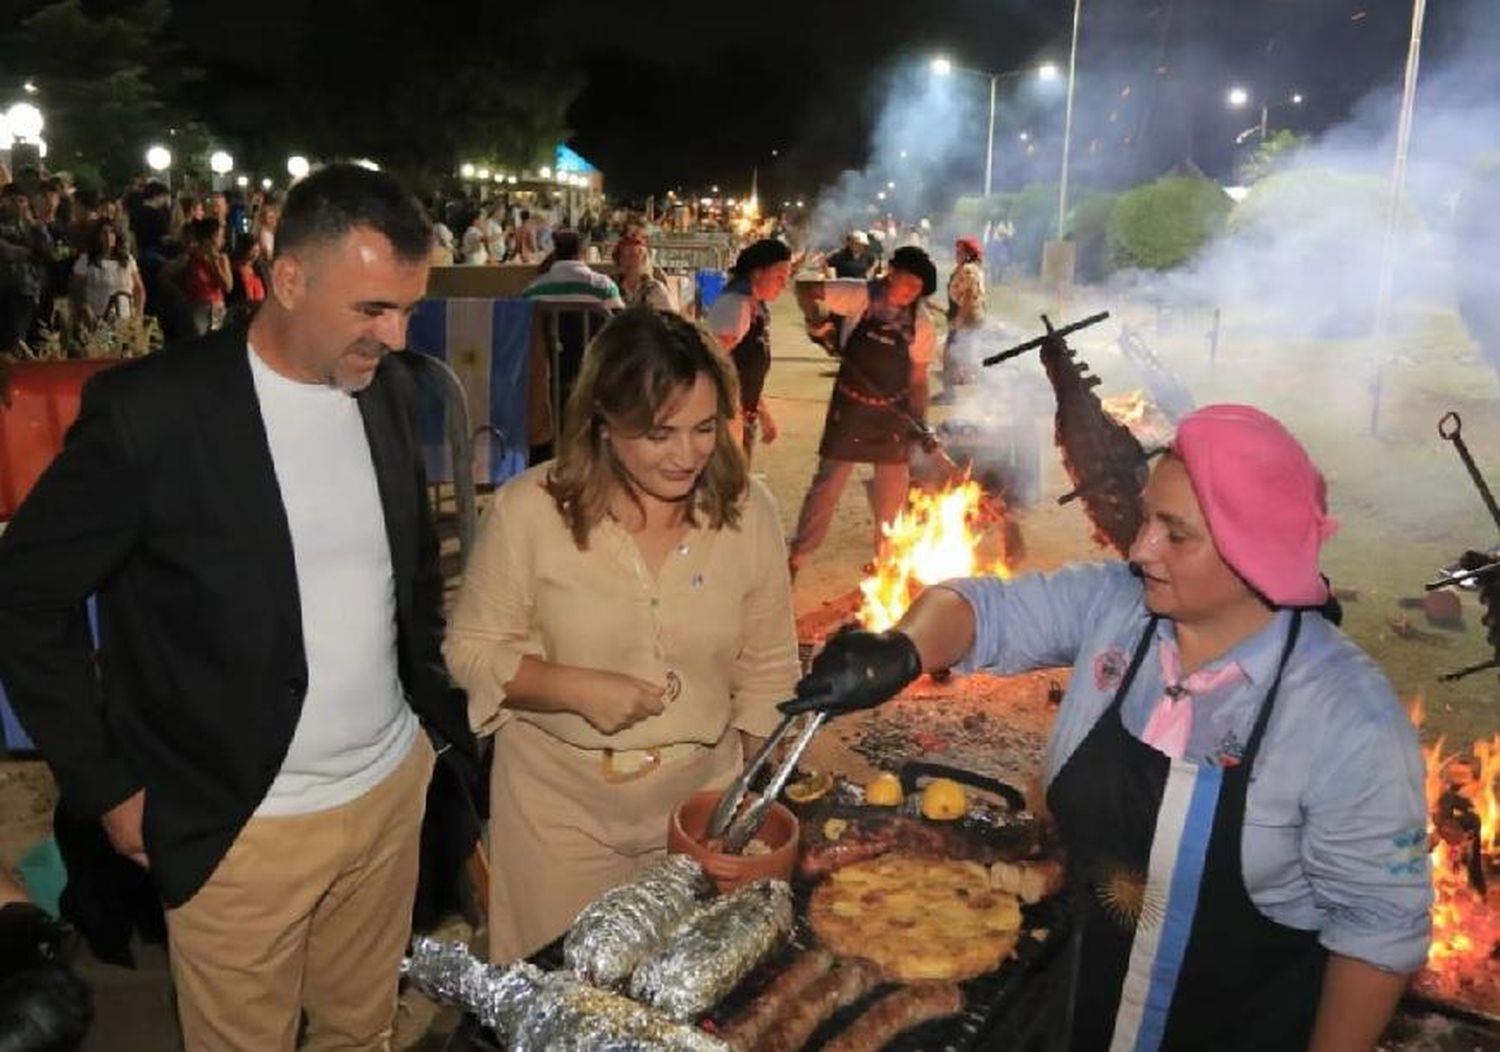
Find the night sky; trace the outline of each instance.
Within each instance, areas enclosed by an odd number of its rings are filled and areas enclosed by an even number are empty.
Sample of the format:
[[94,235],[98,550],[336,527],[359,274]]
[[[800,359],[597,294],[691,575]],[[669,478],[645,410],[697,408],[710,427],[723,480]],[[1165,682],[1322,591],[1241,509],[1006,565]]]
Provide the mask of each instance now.
[[[575,147],[604,170],[612,189],[635,194],[679,186],[690,192],[717,182],[742,193],[758,165],[763,199],[813,194],[842,170],[866,163],[872,127],[893,72],[941,52],[963,66],[998,73],[1048,59],[1066,64],[1072,0],[864,0],[860,4],[778,0],[733,6],[670,0],[635,5],[585,0],[551,6],[547,35],[586,74],[587,84],[568,114]],[[1257,122],[1259,97],[1283,101],[1295,90],[1306,95],[1302,107],[1273,109],[1272,126],[1314,133],[1340,121],[1372,89],[1398,80],[1412,15],[1403,0],[1084,0],[1080,58],[1078,126],[1073,140],[1087,175],[1087,144],[1110,160],[1103,181],[1149,177],[1187,160],[1219,176],[1233,169],[1236,133]],[[1438,3],[1428,13],[1428,47],[1435,54],[1462,29],[1454,4]],[[1061,125],[1060,95],[1050,108],[1018,118],[1002,97],[1001,132],[1018,133],[1006,120]],[[981,167],[985,81],[965,79],[976,108],[974,168]],[[1258,103],[1232,113],[1223,101],[1230,84],[1244,84]],[[1033,169],[1010,167],[1001,177],[1012,185],[1049,175],[1040,157]]]

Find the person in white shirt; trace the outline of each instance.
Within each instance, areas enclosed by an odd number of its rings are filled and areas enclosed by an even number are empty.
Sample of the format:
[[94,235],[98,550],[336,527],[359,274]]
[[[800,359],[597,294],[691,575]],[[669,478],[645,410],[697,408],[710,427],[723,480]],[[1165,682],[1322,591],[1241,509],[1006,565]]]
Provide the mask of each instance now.
[[434,225],[434,236],[431,257],[431,261],[434,266],[449,266],[455,263],[455,238],[450,228],[440,221],[436,221]]
[[487,245],[487,237],[483,224],[482,214],[476,212],[465,231],[460,244],[459,255],[461,263],[469,265],[483,265],[491,261]]
[[88,250],[77,258],[72,274],[71,293],[75,305],[86,309],[96,319],[126,319],[145,307],[145,289],[137,264],[126,248],[115,224],[107,219],[96,220],[91,232]]
[[[184,1046],[193,1052],[292,1052],[305,1028],[304,1048],[374,1051],[392,1047],[400,959],[410,937],[426,793],[439,748],[478,760],[464,702],[442,666],[442,578],[414,412],[419,397],[404,348],[409,314],[426,291],[433,230],[421,208],[389,174],[334,163],[296,183],[285,200],[267,298],[251,320],[99,373],[89,382],[67,441],[0,538],[0,669],[9,697],[79,815],[97,815],[113,850],[146,868],[165,905],[172,975]],[[86,597],[97,594],[103,659],[95,663],[82,611]]]

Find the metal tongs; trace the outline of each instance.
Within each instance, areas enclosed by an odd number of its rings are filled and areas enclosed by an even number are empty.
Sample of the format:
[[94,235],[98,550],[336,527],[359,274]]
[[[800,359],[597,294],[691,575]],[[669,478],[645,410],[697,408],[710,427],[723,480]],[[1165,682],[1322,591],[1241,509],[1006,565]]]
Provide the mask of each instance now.
[[754,778],[770,760],[775,750],[790,733],[798,715],[785,716],[740,776],[729,786],[715,810],[706,835],[709,840],[722,840],[724,853],[739,854],[763,824],[772,805],[778,797],[810,742],[829,715],[825,710],[813,713],[758,798],[741,810]]

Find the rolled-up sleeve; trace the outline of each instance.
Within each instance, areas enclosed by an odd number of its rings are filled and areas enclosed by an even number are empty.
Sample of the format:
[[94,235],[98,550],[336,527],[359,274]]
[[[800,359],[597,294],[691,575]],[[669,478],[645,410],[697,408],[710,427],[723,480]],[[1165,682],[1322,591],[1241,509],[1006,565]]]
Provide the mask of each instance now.
[[983,669],[1007,675],[1042,667],[1073,664],[1100,612],[1126,597],[1127,590],[1140,588],[1124,563],[1098,563],[1073,565],[1049,574],[1032,573],[1008,580],[992,576],[945,581],[941,586],[961,595],[973,609],[975,620],[975,644],[954,670],[965,673]]
[[1331,952],[1361,960],[1398,975],[1418,970],[1425,962],[1431,934],[1432,891],[1427,837],[1423,763],[1415,732],[1384,685],[1349,676],[1344,689],[1379,690],[1389,698],[1380,710],[1353,726],[1333,726],[1327,734],[1326,759],[1317,764],[1304,801],[1307,816],[1301,854],[1316,903],[1327,917],[1320,934],[1321,943]]
[[532,506],[549,499],[544,493],[524,493],[521,487],[537,488],[535,481],[526,475],[500,488],[485,515],[450,618],[443,650],[451,675],[467,692],[469,723],[477,734],[494,733],[512,714],[504,706],[507,687],[525,656],[543,657],[544,651],[533,619],[534,563],[528,540],[540,526]]
[[746,597],[743,644],[737,658],[731,683],[733,707],[732,727],[759,737],[769,735],[781,718],[775,705],[791,697],[800,672],[794,615],[786,549],[773,499],[763,485],[752,482],[743,524],[751,549],[748,564],[751,584]]
[[831,313],[846,317],[854,317],[863,315],[869,305],[869,285],[864,279],[832,279],[823,283],[823,302]]
[[709,309],[704,320],[705,324],[725,349],[734,347],[745,335],[752,323],[754,306],[750,297],[733,293],[722,293]]

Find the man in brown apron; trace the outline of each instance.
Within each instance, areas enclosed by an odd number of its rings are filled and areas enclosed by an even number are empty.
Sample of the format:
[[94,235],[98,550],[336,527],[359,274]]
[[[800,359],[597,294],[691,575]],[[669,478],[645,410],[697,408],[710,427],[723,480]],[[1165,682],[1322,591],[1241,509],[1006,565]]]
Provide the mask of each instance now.
[[870,282],[828,282],[823,299],[833,315],[832,351],[841,359],[819,449],[820,461],[805,498],[790,549],[790,566],[794,574],[804,558],[823,543],[839,498],[856,463],[874,465],[870,499],[875,522],[875,541],[878,549],[882,527],[894,520],[904,503],[909,482],[908,449],[914,436],[913,421],[924,420],[928,402],[927,368],[935,345],[935,330],[921,303],[936,290],[936,268],[921,248],[905,247],[893,254],[886,276]]

